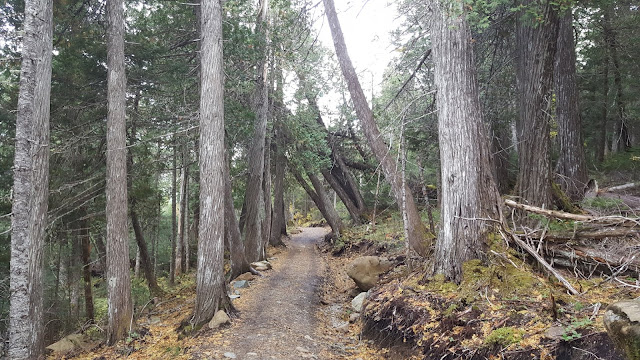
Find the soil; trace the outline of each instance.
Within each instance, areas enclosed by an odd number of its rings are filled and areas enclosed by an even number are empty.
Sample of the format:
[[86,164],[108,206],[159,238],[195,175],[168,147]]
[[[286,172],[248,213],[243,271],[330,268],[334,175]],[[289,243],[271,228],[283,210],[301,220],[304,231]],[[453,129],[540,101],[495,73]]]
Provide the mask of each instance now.
[[[147,330],[142,336],[113,347],[100,347],[78,355],[77,359],[99,359],[126,358],[135,360],[162,359],[324,359],[364,360],[375,359],[468,359],[508,359],[512,360],[537,359],[578,360],[596,359],[621,360],[600,325],[578,330],[582,335],[570,342],[544,340],[542,335],[552,322],[546,302],[516,294],[509,300],[487,295],[479,301],[460,299],[442,290],[447,284],[431,283],[432,292],[411,279],[401,247],[391,247],[364,240],[344,246],[338,250],[323,240],[329,229],[316,227],[303,229],[285,242],[286,248],[270,248],[268,257],[273,268],[252,279],[248,288],[236,289],[232,286],[230,291],[240,296],[232,302],[238,311],[229,326],[215,330],[205,328],[192,337],[180,338],[175,330],[180,322],[192,312],[194,285],[187,283],[174,290],[173,295],[137,321]],[[362,255],[385,255],[397,264],[370,293],[363,312],[355,317],[349,302],[359,293],[354,283],[345,273],[350,260]],[[521,330],[526,339],[539,339],[521,347],[485,346],[482,341],[489,331],[507,327]],[[558,298],[556,302],[566,311],[564,325],[585,315],[570,307],[571,303]],[[594,300],[580,299],[583,304],[592,304]],[[503,274],[503,281],[516,275]],[[591,308],[585,306],[582,312],[591,313]],[[485,267],[471,268],[480,271]]]
[[223,359],[225,352],[229,356],[235,355],[237,359],[285,359],[320,358],[318,354],[324,352],[327,344],[318,337],[319,322],[316,316],[316,311],[319,305],[319,292],[326,266],[325,261],[316,253],[316,243],[322,240],[327,231],[322,228],[307,228],[286,242],[287,249],[276,254],[272,259],[273,270],[265,272],[265,276],[253,281],[250,288],[242,291],[240,299],[234,301],[234,305],[239,312],[239,317],[235,319],[230,327],[221,331],[221,337],[213,344],[208,344],[192,351],[194,358],[208,358]]

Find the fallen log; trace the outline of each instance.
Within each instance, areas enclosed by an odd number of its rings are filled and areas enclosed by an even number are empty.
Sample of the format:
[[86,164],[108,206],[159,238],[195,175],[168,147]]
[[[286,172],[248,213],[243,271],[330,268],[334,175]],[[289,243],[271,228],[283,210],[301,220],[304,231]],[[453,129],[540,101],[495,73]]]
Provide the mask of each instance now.
[[551,210],[529,205],[518,203],[509,199],[505,199],[504,202],[507,206],[517,209],[565,220],[569,220],[587,223],[595,223],[605,225],[636,226],[640,226],[640,218],[632,218],[621,216],[595,216],[575,214],[555,210]]
[[617,237],[631,237],[640,236],[640,228],[614,227],[607,227],[599,229],[592,228],[588,229],[582,229],[570,232],[569,231],[561,232],[548,232],[544,233],[541,231],[537,231],[531,234],[530,237],[546,240],[557,241],[582,240],[596,240]]
[[606,192],[615,192],[619,191],[628,190],[636,187],[640,187],[640,182],[636,182],[638,183],[629,183],[621,185],[614,186],[602,189],[601,191]]
[[640,253],[636,251],[625,255],[603,249],[594,248],[582,245],[574,246],[562,245],[554,244],[543,247],[545,257],[549,259],[554,264],[569,268],[579,268],[584,269],[590,272],[596,271],[613,275],[632,275],[637,276],[640,270]]

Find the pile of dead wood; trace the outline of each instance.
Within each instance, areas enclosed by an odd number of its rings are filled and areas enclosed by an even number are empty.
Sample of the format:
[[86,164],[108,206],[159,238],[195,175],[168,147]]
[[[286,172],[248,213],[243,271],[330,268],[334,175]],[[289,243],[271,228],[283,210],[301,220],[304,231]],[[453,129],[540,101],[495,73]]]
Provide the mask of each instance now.
[[[555,269],[559,267],[572,270],[576,276],[587,277],[594,275],[604,275],[624,286],[640,288],[639,278],[640,272],[640,219],[637,215],[640,210],[640,197],[621,193],[624,197],[618,197],[629,208],[621,215],[576,214],[540,208],[523,204],[507,199],[505,205],[520,212],[536,214],[550,220],[540,222],[540,226],[536,228],[516,225],[517,221],[502,220],[500,232],[506,240],[524,250],[560,281],[571,293],[577,294],[579,292]],[[613,197],[612,192],[625,191],[639,187],[640,183],[594,191],[590,196],[600,196]],[[564,226],[550,226],[551,223],[562,223]]]

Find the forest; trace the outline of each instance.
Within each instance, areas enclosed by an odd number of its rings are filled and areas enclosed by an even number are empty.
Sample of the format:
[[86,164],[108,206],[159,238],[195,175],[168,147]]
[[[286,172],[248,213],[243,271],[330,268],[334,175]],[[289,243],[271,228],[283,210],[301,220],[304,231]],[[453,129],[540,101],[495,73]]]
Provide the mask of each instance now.
[[[349,0],[194,0],[4,0],[0,10],[0,358],[245,358],[273,354],[272,358],[369,359],[640,359],[640,54],[640,6],[631,0]],[[396,14],[388,51],[392,56],[379,83],[373,84],[350,58],[347,9],[383,5]],[[366,288],[349,273],[363,256],[384,268]],[[253,339],[256,333],[280,336],[280,327],[298,334],[301,340],[278,343]],[[266,329],[248,326],[287,317],[289,322]],[[51,346],[74,336],[83,338],[61,352]],[[230,323],[219,328],[212,325],[222,312]],[[330,31],[332,43],[320,41],[322,27]],[[362,295],[364,308],[349,305]],[[275,313],[266,321],[260,309]]]

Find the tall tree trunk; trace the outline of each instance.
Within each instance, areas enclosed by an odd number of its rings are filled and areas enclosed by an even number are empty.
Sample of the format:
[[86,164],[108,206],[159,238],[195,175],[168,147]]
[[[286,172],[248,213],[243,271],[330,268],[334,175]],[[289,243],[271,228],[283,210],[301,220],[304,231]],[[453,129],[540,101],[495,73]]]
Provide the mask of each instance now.
[[108,21],[107,34],[108,102],[107,123],[107,181],[106,192],[107,242],[106,257],[107,267],[108,313],[107,344],[112,345],[127,335],[133,322],[133,308],[129,267],[127,196],[126,123],[125,117],[126,105],[126,83],[124,49],[124,12],[122,0],[112,0],[107,2],[107,17]]
[[140,249],[138,248],[136,248],[136,252],[134,270],[134,277],[138,278],[139,276],[140,278],[140,268],[141,264]]
[[332,188],[334,190],[345,206],[350,215],[353,224],[357,225],[362,223],[362,213],[355,203],[352,200],[349,196],[347,192],[336,178],[329,169],[323,169],[321,172],[323,176],[327,182]]
[[198,241],[198,262],[195,306],[191,323],[199,326],[209,321],[221,305],[226,307],[231,306],[226,291],[224,273],[224,195],[225,189],[224,178],[225,174],[224,123],[224,102],[223,98],[224,86],[222,26],[222,10],[219,0],[201,0],[201,73],[199,162],[200,168],[200,225]]
[[262,225],[262,236],[263,234],[262,244],[263,252],[268,244],[271,236],[271,231],[272,213],[273,209],[272,204],[272,196],[271,189],[272,185],[271,176],[271,136],[267,134],[265,149],[265,160],[263,180],[264,209],[265,215]]
[[[357,115],[361,122],[364,132],[372,151],[380,163],[386,179],[391,185],[396,202],[399,206],[403,200],[403,192],[401,178],[397,172],[392,158],[387,156],[387,147],[384,143],[357,77],[357,75],[349,57],[334,5],[333,0],[323,0],[337,55],[344,78],[347,82]],[[431,246],[426,228],[422,222],[419,213],[412,196],[406,196],[406,203],[409,237],[408,242],[411,248],[424,257],[429,254]],[[406,194],[411,194],[410,189],[405,189]]]
[[242,241],[239,227],[235,212],[233,201],[231,181],[229,167],[228,154],[225,152],[224,194],[225,236],[229,245],[231,268],[230,278],[233,279],[239,275],[248,271],[249,271],[249,264],[246,258],[244,244]]
[[189,182],[189,174],[187,174],[187,180],[185,192],[186,192],[186,199],[184,217],[184,236],[183,242],[184,246],[183,265],[183,272],[188,273],[190,269],[190,233],[191,225],[189,225],[189,214],[190,210],[189,201],[189,193],[190,189]]
[[614,140],[612,144],[612,151],[615,152],[628,150],[630,146],[630,139],[625,117],[625,107],[619,56],[618,51],[618,37],[617,33],[613,28],[611,24],[611,8],[607,8],[604,13],[604,36],[608,46],[611,59],[613,65],[614,81],[616,92],[615,96],[616,108],[616,119]]
[[510,156],[512,152],[512,146],[510,128],[506,126],[493,122],[493,135],[491,145],[491,151],[494,155],[494,171],[495,177],[500,194],[506,194],[510,192],[512,188],[514,180],[509,171],[510,163]]
[[173,155],[172,158],[173,162],[172,173],[171,200],[171,221],[172,225],[170,266],[169,277],[169,282],[172,286],[175,282],[176,257],[177,235],[177,215],[176,211],[177,201],[177,158],[176,135],[174,132],[172,142]]
[[527,8],[535,8],[542,18],[542,22],[533,22],[529,12],[519,14],[516,33],[517,51],[517,61],[516,65],[518,94],[519,98],[519,116],[516,123],[518,140],[518,146],[519,168],[516,192],[524,202],[531,205],[550,208],[552,204],[550,154],[550,121],[549,117],[550,99],[550,93],[552,82],[554,58],[556,50],[557,24],[555,12],[549,0],[543,0],[542,5],[533,0],[524,0],[520,2]]
[[331,228],[334,238],[338,238],[343,230],[344,227],[338,214],[326,193],[320,181],[316,175],[308,173],[307,174],[311,181],[314,189],[311,188],[303,177],[299,170],[295,166],[291,165],[289,167],[291,172],[302,187],[315,204]]
[[106,246],[103,238],[104,232],[94,237],[94,240],[98,257],[97,261],[99,265],[99,268],[103,275],[101,276],[106,279],[106,267],[107,269],[106,260]]
[[[85,316],[88,322],[93,323],[95,318],[94,312],[92,287],[91,270],[90,266],[91,262],[91,251],[89,226],[87,220],[84,219],[79,222],[82,247],[83,281],[84,286],[85,308]],[[81,211],[81,213],[86,213],[86,211]]]
[[175,276],[179,276],[184,272],[185,244],[186,216],[187,191],[188,173],[188,157],[186,149],[187,148],[186,144],[183,144],[183,150],[181,155],[182,159],[182,166],[180,184],[179,207],[177,223],[176,253],[175,256],[175,271],[174,269]]
[[[438,124],[442,182],[441,220],[440,233],[436,242],[435,259],[435,272],[444,274],[446,278],[458,282],[462,280],[462,265],[465,261],[484,257],[485,241],[490,227],[485,219],[498,216],[500,199],[494,179],[486,129],[481,114],[471,33],[465,16],[452,16],[440,1],[432,0],[433,18],[432,38],[435,69],[435,83],[437,88]],[[464,12],[461,2],[452,12]]]
[[282,246],[283,244],[281,237],[281,230],[284,224],[286,230],[286,223],[284,209],[284,182],[286,161],[283,137],[283,130],[279,127],[283,125],[278,121],[274,127],[275,141],[275,148],[274,152],[275,156],[274,187],[274,194],[273,213],[271,231],[269,241],[271,246]]
[[604,161],[605,152],[607,148],[607,136],[609,93],[609,57],[607,52],[605,50],[605,58],[602,62],[603,68],[602,76],[603,74],[602,90],[603,92],[601,102],[602,110],[600,124],[600,130],[598,136],[598,140],[596,152],[596,158],[599,164]]
[[[357,185],[350,171],[346,166],[335,144],[335,140],[326,127],[322,118],[321,113],[315,95],[307,93],[306,97],[312,110],[316,113],[316,121],[320,129],[326,133],[325,138],[331,150],[331,158],[333,163],[330,169],[323,169],[322,173],[325,179],[338,195],[350,214],[353,224],[362,224],[362,214],[365,210],[364,201]],[[298,76],[304,87],[311,87],[306,81],[305,76],[299,73]]]
[[78,232],[76,229],[71,238],[71,251],[69,279],[69,295],[70,317],[67,322],[71,327],[75,326],[80,318],[80,295],[81,275],[82,253],[81,240]]
[[582,131],[582,123],[578,99],[579,97],[576,79],[576,59],[573,29],[573,18],[571,9],[567,9],[559,19],[556,58],[555,56],[554,81],[556,100],[556,114],[558,125],[558,136],[560,144],[559,158],[556,167],[556,172],[559,176],[558,182],[565,193],[574,201],[578,201],[582,199],[588,178],[584,150]]
[[245,222],[245,248],[247,260],[251,262],[261,260],[263,256],[263,245],[262,222],[264,218],[264,207],[263,182],[265,151],[265,143],[269,103],[268,98],[268,50],[267,46],[268,32],[267,21],[268,7],[268,0],[260,0],[260,14],[256,28],[256,32],[262,39],[264,48],[258,66],[258,77],[254,94],[253,107],[256,117],[252,144],[249,153],[248,176],[245,194],[246,215]]
[[52,0],[25,0],[25,6],[22,57],[16,126],[13,197],[12,205],[10,283],[9,335],[8,357],[12,359],[32,359],[39,358],[43,352],[44,325],[43,320],[43,247],[47,222],[49,163],[49,132],[52,40]]
[[134,208],[133,200],[130,213],[135,236],[141,261],[141,265],[151,293],[153,295],[161,295],[163,292],[157,282],[153,269],[153,265],[151,261],[141,225],[140,224],[137,213]]

